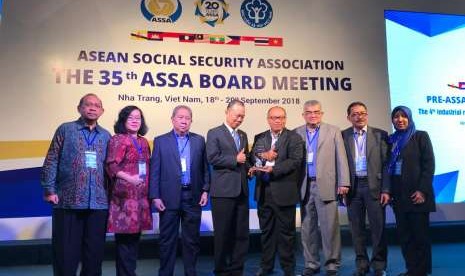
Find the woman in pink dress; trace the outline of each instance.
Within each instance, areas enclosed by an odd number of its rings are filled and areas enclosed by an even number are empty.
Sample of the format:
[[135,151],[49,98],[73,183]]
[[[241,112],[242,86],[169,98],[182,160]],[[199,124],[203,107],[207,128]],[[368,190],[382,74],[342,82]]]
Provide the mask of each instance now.
[[110,190],[110,201],[108,227],[108,232],[115,233],[116,253],[116,267],[117,275],[135,275],[139,241],[142,230],[152,230],[152,218],[148,196],[148,186],[150,149],[147,141],[143,136],[147,133],[147,128],[142,111],[137,106],[127,106],[119,112],[118,119],[114,126],[115,135],[111,139],[109,143],[106,164],[106,169],[111,179]]

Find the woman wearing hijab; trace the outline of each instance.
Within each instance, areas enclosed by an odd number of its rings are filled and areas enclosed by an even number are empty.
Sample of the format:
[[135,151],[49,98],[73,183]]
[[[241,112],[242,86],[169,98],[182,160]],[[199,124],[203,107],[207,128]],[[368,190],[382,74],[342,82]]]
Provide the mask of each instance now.
[[431,264],[431,247],[429,233],[429,213],[435,211],[435,198],[432,184],[435,166],[433,148],[427,132],[416,130],[411,111],[407,106],[398,106],[393,109],[391,116],[395,131],[388,139],[392,147],[391,156],[388,169],[391,177],[391,188],[393,209],[396,217],[397,230],[401,245],[402,252],[408,272],[399,275],[418,276],[428,275]]
[[106,169],[111,178],[110,193],[110,201],[108,227],[108,232],[115,233],[116,255],[116,271],[118,276],[126,275],[131,276],[136,274],[136,266],[140,236],[142,231],[152,229],[152,219],[148,195],[148,173],[150,153],[149,144],[143,136],[148,131],[142,111],[137,106],[127,106],[119,112],[118,119],[114,126],[115,135],[109,141],[106,163]]

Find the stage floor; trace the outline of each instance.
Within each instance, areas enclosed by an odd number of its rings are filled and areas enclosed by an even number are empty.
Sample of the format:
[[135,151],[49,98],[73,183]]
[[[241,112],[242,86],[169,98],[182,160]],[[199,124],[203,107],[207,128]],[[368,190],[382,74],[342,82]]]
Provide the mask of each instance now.
[[[433,271],[432,275],[445,275],[450,276],[457,275],[464,275],[465,267],[465,243],[438,243],[433,244]],[[19,275],[23,276],[30,275],[39,276],[52,275],[52,269],[50,265],[35,265],[31,266],[20,266],[0,267],[0,276],[12,276]],[[404,265],[399,246],[389,246],[388,269],[388,275],[396,275],[404,271]],[[352,275],[354,268],[354,254],[351,247],[345,245],[342,250],[342,265],[339,275],[344,276]],[[140,259],[138,263],[137,275],[141,276],[148,275],[157,275],[159,259]],[[201,255],[199,259],[198,268],[198,275],[212,275],[213,263],[213,258],[209,255]],[[253,275],[258,270],[260,258],[260,253],[250,253],[248,257],[246,264],[245,276]],[[103,275],[108,276],[116,275],[113,261],[105,261],[103,265]],[[297,265],[296,274],[300,274],[303,269],[303,257],[299,250],[296,255],[297,257]],[[182,261],[178,258],[175,275],[184,275],[183,270]],[[274,275],[282,275],[277,261]]]

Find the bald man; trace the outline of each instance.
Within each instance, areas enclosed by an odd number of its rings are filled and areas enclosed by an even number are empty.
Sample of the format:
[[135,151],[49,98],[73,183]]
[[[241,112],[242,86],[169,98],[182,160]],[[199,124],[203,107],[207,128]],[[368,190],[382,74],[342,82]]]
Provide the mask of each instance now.
[[76,121],[64,123],[58,127],[53,138],[42,168],[41,181],[44,200],[53,206],[52,219],[52,242],[54,275],[75,275],[80,261],[82,262],[81,269],[81,275],[102,275],[101,265],[104,255],[104,251],[108,203],[104,165],[110,133],[99,125],[97,121],[104,111],[101,100],[94,94],[83,95],[77,107],[80,117]]

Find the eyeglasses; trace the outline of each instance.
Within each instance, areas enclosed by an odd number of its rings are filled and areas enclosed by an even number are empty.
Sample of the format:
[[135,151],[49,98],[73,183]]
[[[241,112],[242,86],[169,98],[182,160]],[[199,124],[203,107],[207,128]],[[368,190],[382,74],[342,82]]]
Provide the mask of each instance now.
[[305,110],[304,115],[321,115],[322,111],[321,113],[321,110],[316,110],[318,111],[306,111]]
[[267,118],[273,121],[282,120],[286,119],[286,116],[270,116]]
[[128,116],[127,121],[141,121],[142,120],[141,117],[129,117]]
[[349,116],[353,118],[359,117],[362,118],[367,116],[368,114],[366,112],[363,112],[359,113],[353,113]]

